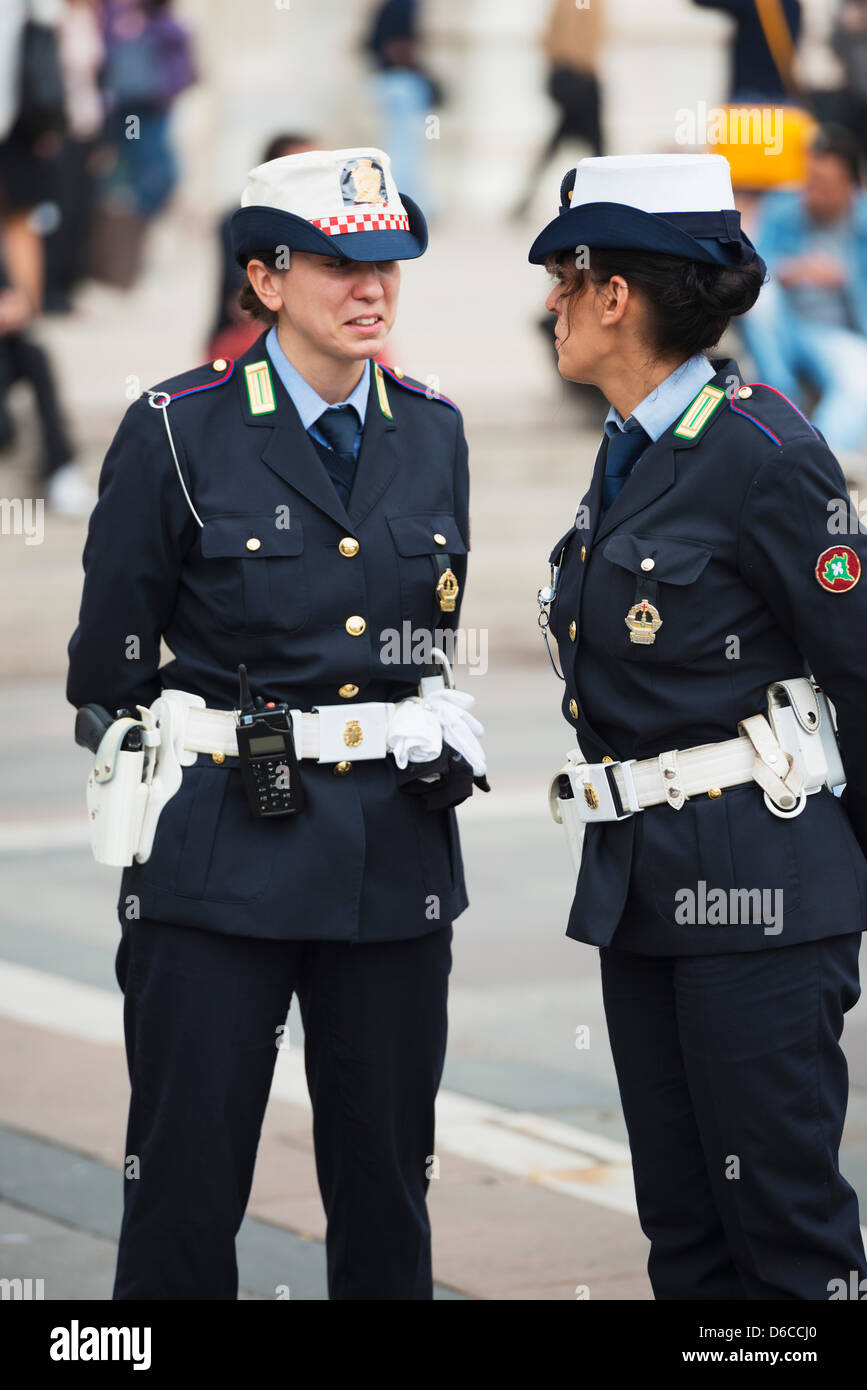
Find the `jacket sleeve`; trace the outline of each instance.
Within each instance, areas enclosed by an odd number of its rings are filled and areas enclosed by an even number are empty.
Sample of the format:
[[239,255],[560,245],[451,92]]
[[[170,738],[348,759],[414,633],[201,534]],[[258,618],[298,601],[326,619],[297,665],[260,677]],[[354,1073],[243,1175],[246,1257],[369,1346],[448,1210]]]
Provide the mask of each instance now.
[[[836,707],[841,754],[848,783],[842,799],[862,849],[867,855],[867,642],[867,585],[857,566],[867,567],[867,537],[850,502],[839,463],[821,439],[803,435],[786,444],[758,469],[750,484],[743,507],[739,551],[741,574],[764,598],[781,627],[800,649],[813,675]],[[833,548],[855,553],[846,567],[863,580],[834,593],[820,583],[816,573],[819,557]]]
[[75,707],[95,701],[110,709],[151,704],[159,695],[160,642],[173,614],[183,556],[199,529],[182,493],[160,411],[141,398],[129,408],[106,455],[100,476],[98,501],[91,515],[83,557],[85,576],[78,625],[70,641],[67,698]]

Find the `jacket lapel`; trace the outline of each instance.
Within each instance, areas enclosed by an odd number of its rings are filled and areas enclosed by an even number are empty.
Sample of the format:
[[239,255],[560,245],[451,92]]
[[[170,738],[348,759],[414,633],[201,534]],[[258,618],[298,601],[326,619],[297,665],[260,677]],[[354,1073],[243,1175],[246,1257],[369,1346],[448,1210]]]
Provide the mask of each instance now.
[[[612,505],[601,518],[593,536],[594,544],[633,515],[645,508],[675,483],[678,467],[677,456],[681,451],[694,447],[713,426],[723,413],[724,402],[713,413],[706,424],[691,438],[677,437],[675,432],[686,411],[681,411],[669,427],[643,454]],[[741,379],[737,363],[732,359],[711,359],[717,374],[706,384],[725,391],[732,378]],[[591,491],[591,522],[599,514],[605,463],[604,456],[597,459]]]
[[[236,366],[242,413],[246,425],[262,429],[264,438],[260,457],[266,465],[290,486],[339,523],[347,531],[351,530],[351,523],[312,441],[304,428],[293,403],[267,353],[263,335],[238,361]],[[257,386],[255,365],[263,361],[268,363],[270,385]],[[252,388],[248,387],[248,375],[253,378]]]
[[[602,515],[594,535],[594,544],[627,519],[650,504],[674,483],[676,474],[675,457],[668,431],[657,442],[652,443],[638,461],[633,472],[611,505]],[[601,507],[601,484],[604,473],[604,461],[603,457],[599,487],[598,501]]]
[[394,419],[383,376],[372,362],[371,367],[372,376],[359,455],[348,505],[349,517],[355,529],[369,513],[390,484],[397,472],[401,462],[398,444],[400,435]]

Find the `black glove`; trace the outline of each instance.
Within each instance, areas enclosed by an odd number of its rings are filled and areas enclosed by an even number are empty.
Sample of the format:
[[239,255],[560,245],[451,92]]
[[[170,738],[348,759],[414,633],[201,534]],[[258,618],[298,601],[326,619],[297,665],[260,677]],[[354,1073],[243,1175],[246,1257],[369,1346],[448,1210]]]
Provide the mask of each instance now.
[[[397,769],[398,782],[404,791],[421,797],[427,810],[441,810],[460,804],[472,795],[474,786],[485,792],[491,791],[485,775],[474,776],[469,762],[459,753],[444,743],[441,753],[437,759],[424,762],[409,763],[405,769]],[[436,776],[436,781],[425,781],[421,779]]]

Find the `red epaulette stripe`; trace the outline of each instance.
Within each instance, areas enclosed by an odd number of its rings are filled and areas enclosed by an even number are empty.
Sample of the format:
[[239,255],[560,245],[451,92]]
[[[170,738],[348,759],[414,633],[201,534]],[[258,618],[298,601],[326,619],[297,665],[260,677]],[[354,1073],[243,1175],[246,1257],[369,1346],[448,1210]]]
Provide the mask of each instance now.
[[196,386],[191,387],[170,396],[170,400],[178,399],[187,395],[214,388],[222,384],[232,376],[235,364],[235,360],[229,360],[227,370],[223,376]]
[[734,405],[731,399],[729,403],[732,410],[736,413],[740,414],[761,430],[775,442],[778,446],[782,448],[782,442],[773,432],[754,417],[747,412]]
[[808,425],[816,437],[818,437],[818,433],[809,420],[791,400],[787,397],[782,392],[766,383],[759,382],[753,383],[746,383],[751,386],[757,385],[769,390],[781,397]]
[[457,411],[460,410],[452,400],[437,392],[430,396],[428,388],[411,384],[405,377],[400,377],[391,369],[380,363],[380,369],[398,384],[417,394],[423,394],[429,399],[434,399],[447,404]]

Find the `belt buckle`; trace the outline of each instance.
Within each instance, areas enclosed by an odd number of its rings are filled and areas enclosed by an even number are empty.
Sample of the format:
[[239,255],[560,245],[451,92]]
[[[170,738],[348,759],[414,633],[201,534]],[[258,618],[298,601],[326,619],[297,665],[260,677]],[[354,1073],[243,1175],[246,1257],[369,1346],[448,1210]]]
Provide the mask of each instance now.
[[[625,820],[641,809],[635,789],[631,769],[634,759],[623,762],[615,761],[593,764],[583,763],[570,770],[569,777],[573,791],[577,814],[585,823],[608,822]],[[619,768],[623,774],[627,803],[625,807],[613,774]]]

